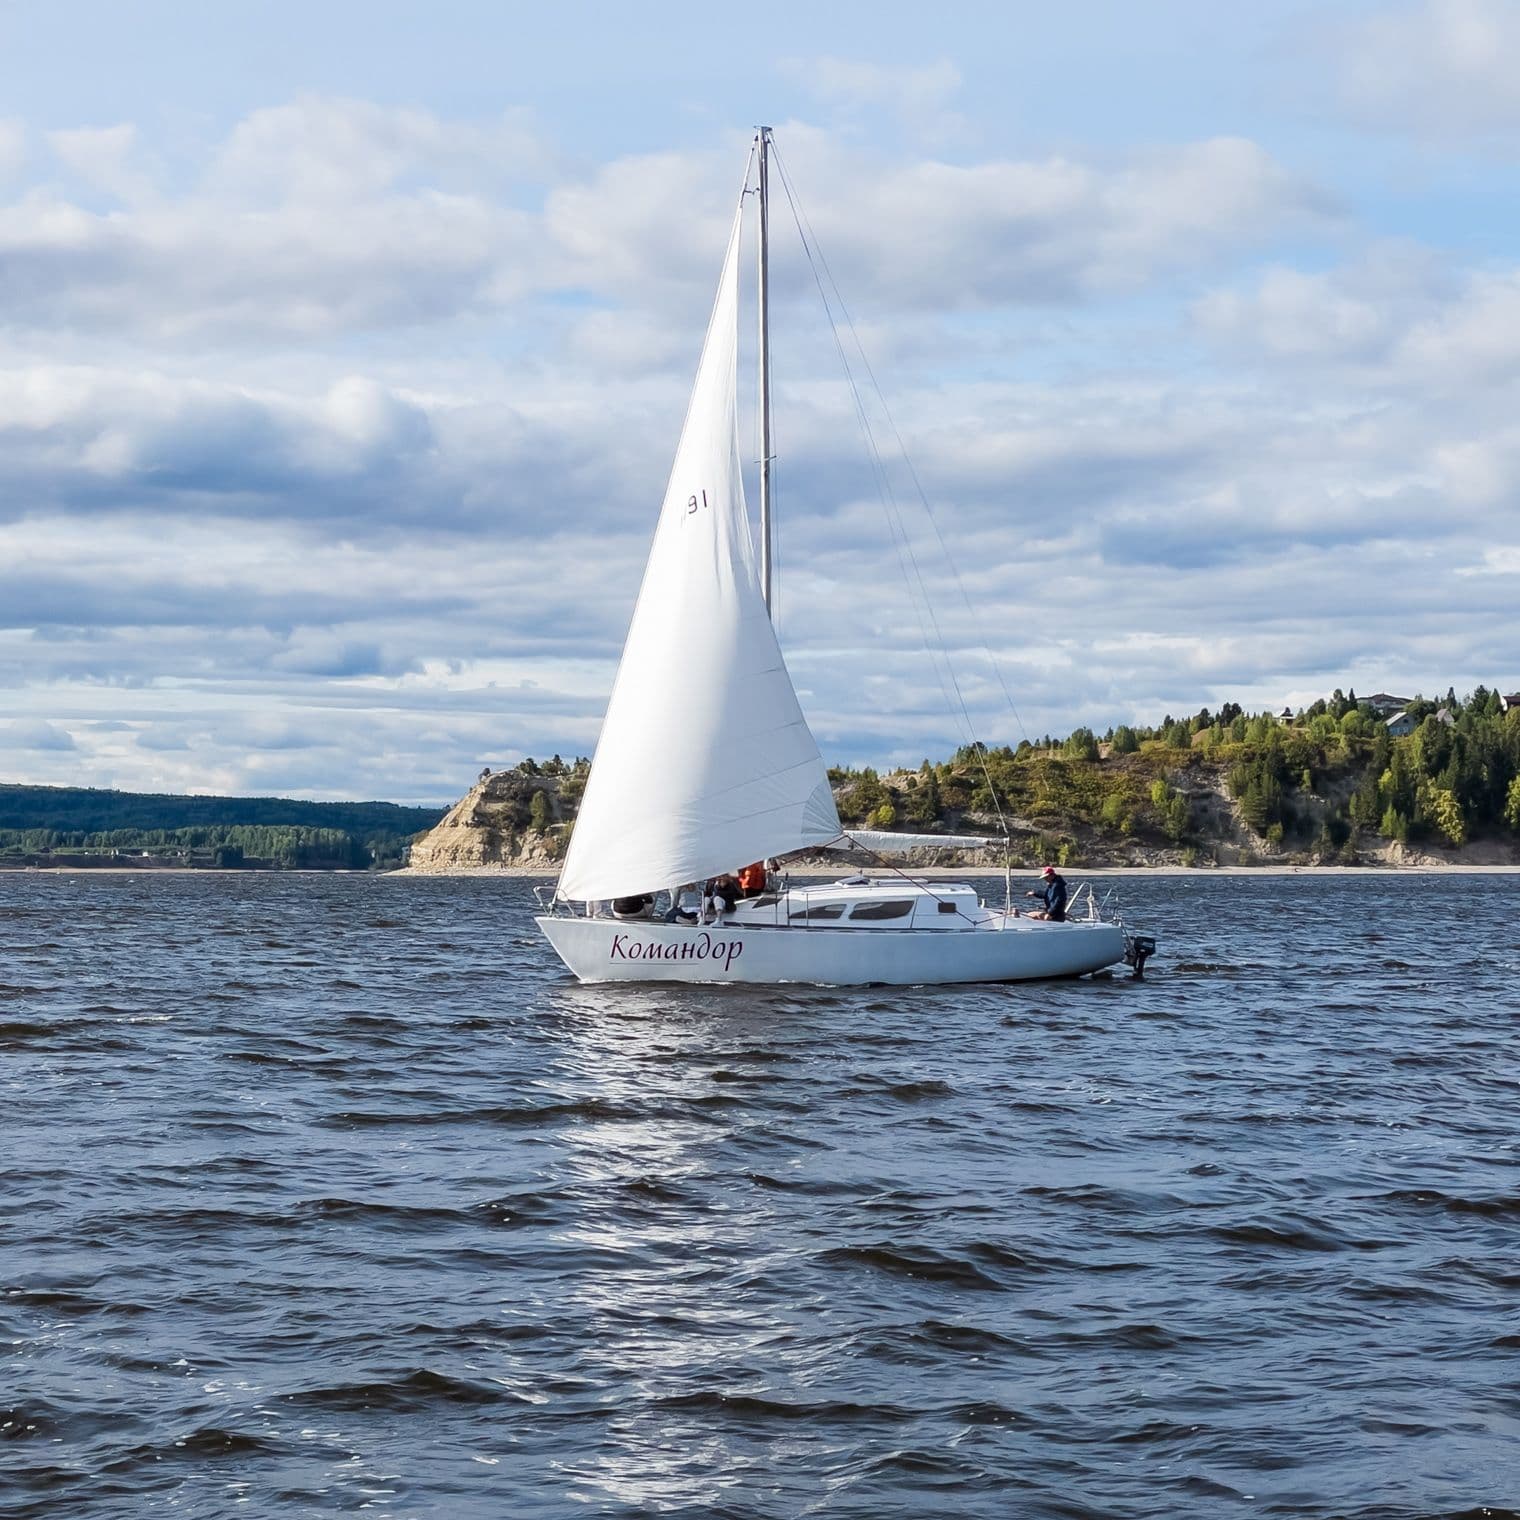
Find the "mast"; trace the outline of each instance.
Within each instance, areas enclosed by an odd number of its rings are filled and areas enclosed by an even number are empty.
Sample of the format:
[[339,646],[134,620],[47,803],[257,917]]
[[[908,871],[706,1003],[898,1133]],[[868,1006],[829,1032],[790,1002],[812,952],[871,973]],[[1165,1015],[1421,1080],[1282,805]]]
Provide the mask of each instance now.
[[760,432],[759,499],[761,550],[760,568],[762,596],[768,613],[772,610],[772,547],[770,363],[768,317],[768,153],[772,129],[762,126],[757,129],[759,230],[758,243],[758,320]]

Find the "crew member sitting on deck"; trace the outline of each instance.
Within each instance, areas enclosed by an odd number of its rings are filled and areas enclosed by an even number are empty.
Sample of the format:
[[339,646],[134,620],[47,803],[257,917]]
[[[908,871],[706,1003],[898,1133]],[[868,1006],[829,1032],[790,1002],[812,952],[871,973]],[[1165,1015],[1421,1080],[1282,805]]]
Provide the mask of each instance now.
[[766,888],[767,875],[764,861],[760,861],[742,867],[737,874],[737,880],[741,895],[745,899],[757,897],[763,894]]
[[741,895],[739,886],[732,874],[725,873],[709,880],[705,885],[703,895],[704,920],[710,922],[732,912]]
[[1065,920],[1068,895],[1066,882],[1051,865],[1046,865],[1042,871],[1042,887],[1040,891],[1031,890],[1024,893],[1026,897],[1041,896],[1046,907],[1030,914],[1030,918],[1060,922]]
[[615,898],[612,902],[612,910],[615,917],[623,918],[647,916],[655,898],[650,894],[636,894],[630,896]]

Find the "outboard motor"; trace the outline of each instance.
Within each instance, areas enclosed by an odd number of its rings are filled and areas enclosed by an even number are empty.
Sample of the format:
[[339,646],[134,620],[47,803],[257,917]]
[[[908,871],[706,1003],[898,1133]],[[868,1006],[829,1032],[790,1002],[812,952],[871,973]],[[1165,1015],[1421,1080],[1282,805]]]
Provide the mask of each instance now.
[[1156,941],[1152,936],[1126,934],[1124,942],[1124,962],[1132,968],[1132,979],[1142,979],[1146,962],[1155,953]]

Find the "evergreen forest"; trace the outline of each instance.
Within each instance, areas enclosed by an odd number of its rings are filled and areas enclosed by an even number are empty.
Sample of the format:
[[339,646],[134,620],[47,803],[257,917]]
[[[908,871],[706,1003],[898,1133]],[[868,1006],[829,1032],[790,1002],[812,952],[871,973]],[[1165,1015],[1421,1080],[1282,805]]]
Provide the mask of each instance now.
[[1466,698],[1417,699],[1404,710],[1413,732],[1395,737],[1372,706],[1340,691],[1284,719],[1268,714],[1248,715],[1237,703],[1144,727],[1116,726],[1101,737],[1088,728],[1011,747],[963,746],[950,759],[884,775],[871,768],[830,771],[842,820],[879,828],[1000,832],[1005,823],[1029,858],[1075,862],[1133,844],[1176,850],[1185,861],[1224,860],[1230,848],[1261,858],[1289,856],[1353,863],[1392,843],[1443,850],[1492,839],[1520,847],[1520,703],[1481,686]]
[[0,784],[0,862],[99,864],[123,857],[208,868],[319,869],[385,869],[400,865],[408,839],[439,821],[443,809],[406,807],[382,802],[314,802],[268,797],[223,797],[133,793],[111,790]]

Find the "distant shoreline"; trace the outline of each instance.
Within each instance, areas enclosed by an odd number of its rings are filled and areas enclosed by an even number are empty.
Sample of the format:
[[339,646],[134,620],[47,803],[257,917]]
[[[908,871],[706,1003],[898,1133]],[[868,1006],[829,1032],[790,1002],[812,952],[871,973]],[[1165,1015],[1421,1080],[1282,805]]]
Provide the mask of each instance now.
[[[1493,865],[1435,862],[1394,866],[1300,865],[1278,863],[1256,866],[1184,866],[1180,865],[1061,867],[1063,874],[1074,876],[1126,877],[1133,876],[1180,876],[1184,877],[1340,875],[1347,876],[1431,874],[1477,874],[1520,875],[1520,864]],[[489,866],[468,868],[419,870],[408,867],[382,874],[388,877],[442,878],[497,877],[554,880],[559,872],[539,867]],[[1002,868],[975,866],[971,867],[903,867],[902,875],[934,879],[1002,877]],[[855,873],[843,866],[833,870],[815,867],[794,868],[785,873],[793,877],[828,880]],[[1014,866],[1012,876],[1034,879],[1039,875],[1039,867]],[[895,874],[888,868],[873,864],[860,873],[879,876]]]
[[308,867],[273,868],[228,868],[181,866],[82,866],[75,864],[53,866],[32,864],[23,866],[0,865],[0,876],[48,875],[107,876],[183,876],[190,875],[210,877],[301,876],[375,876],[392,873],[372,871],[366,868],[330,868]]
[[[553,881],[559,872],[541,867],[497,866],[435,870],[399,869],[390,871],[302,868],[274,870],[207,869],[194,867],[68,866],[0,867],[0,876],[197,876],[230,879],[256,877],[355,877],[425,879],[503,878]],[[1396,866],[1374,866],[1266,864],[1257,866],[1066,866],[1062,873],[1074,877],[1247,877],[1461,875],[1520,875],[1520,865],[1506,865],[1429,862]],[[999,878],[1004,874],[1000,867],[903,867],[902,875],[926,879]],[[888,868],[874,865],[855,873],[847,869],[795,868],[786,873],[792,877],[826,881],[857,873],[877,877],[895,874]],[[1012,869],[1013,877],[1035,879],[1039,869],[1021,865]]]

